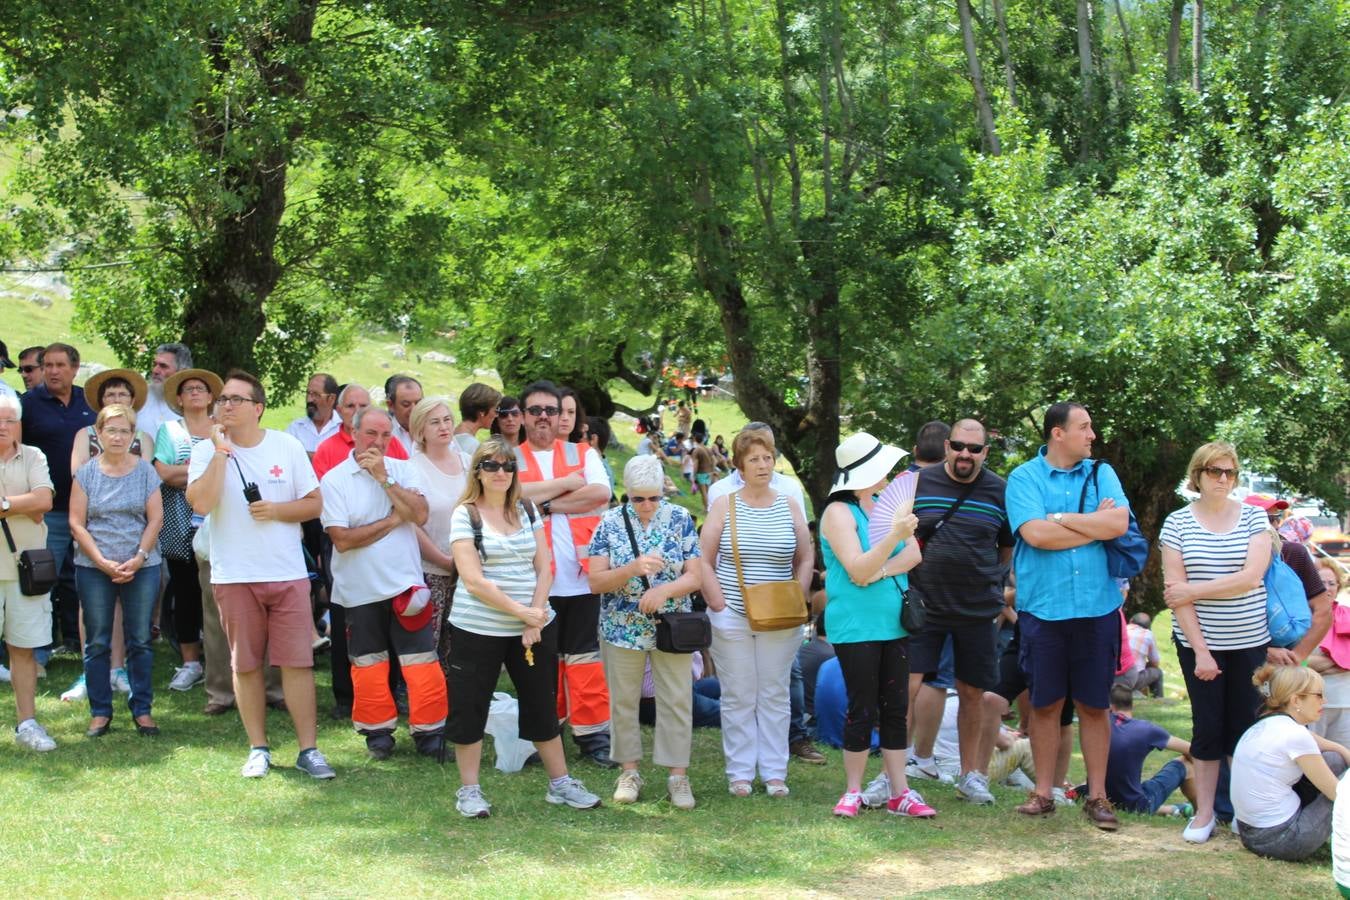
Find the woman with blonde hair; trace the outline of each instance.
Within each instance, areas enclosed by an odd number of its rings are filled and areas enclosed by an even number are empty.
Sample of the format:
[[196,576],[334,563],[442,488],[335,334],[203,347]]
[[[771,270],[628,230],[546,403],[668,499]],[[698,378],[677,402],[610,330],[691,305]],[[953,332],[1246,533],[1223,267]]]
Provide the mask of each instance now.
[[1230,792],[1242,845],[1258,855],[1289,861],[1303,860],[1319,849],[1331,836],[1333,803],[1337,795],[1338,780],[1350,763],[1350,749],[1313,733],[1307,727],[1321,716],[1324,697],[1323,678],[1306,667],[1265,664],[1250,679],[1264,698],[1262,715],[1242,736],[1234,752]]
[[1251,725],[1260,699],[1252,688],[1251,673],[1265,662],[1269,635],[1263,579],[1273,553],[1265,511],[1230,497],[1239,469],[1237,450],[1230,444],[1212,441],[1195,450],[1187,469],[1187,486],[1200,495],[1192,502],[1168,515],[1160,535],[1165,588],[1164,600],[1174,613],[1173,636],[1191,704],[1193,727],[1192,747],[1197,795],[1196,812],[1183,831],[1183,839],[1194,844],[1208,841],[1215,827],[1214,802],[1222,759],[1231,756],[1241,734]]

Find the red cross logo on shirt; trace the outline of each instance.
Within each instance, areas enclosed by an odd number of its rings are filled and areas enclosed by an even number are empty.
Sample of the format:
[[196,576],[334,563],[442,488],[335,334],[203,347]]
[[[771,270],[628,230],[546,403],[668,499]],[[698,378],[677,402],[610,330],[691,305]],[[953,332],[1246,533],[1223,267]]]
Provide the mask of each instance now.
[[268,471],[274,478],[279,477],[283,473],[283,469],[279,465],[275,465]]

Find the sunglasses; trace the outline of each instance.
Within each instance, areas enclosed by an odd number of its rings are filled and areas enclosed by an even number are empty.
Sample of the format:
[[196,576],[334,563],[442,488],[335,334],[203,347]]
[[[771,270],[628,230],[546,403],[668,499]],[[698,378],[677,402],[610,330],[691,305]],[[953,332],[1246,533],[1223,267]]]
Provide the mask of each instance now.
[[30,374],[41,370],[41,366],[35,365],[21,365],[17,367],[21,373]]
[[657,502],[662,499],[660,495],[652,496],[632,496],[630,495],[628,499],[632,504]]
[[525,412],[534,417],[556,417],[561,411],[560,407],[556,406],[547,406],[533,405],[525,408]]
[[476,468],[481,471],[492,473],[504,470],[509,473],[515,473],[517,470],[517,465],[515,460],[498,461],[499,460],[484,460],[479,462]]
[[1206,466],[1201,469],[1204,473],[1216,479],[1225,479],[1234,480],[1239,472],[1236,468],[1232,468],[1213,466]]
[[982,443],[971,443],[953,440],[949,440],[948,444],[952,450],[959,453],[965,451],[973,455],[977,455],[985,449],[986,444]]
[[511,408],[509,409],[499,408],[495,411],[499,417],[516,416],[521,415],[521,410],[518,408]]

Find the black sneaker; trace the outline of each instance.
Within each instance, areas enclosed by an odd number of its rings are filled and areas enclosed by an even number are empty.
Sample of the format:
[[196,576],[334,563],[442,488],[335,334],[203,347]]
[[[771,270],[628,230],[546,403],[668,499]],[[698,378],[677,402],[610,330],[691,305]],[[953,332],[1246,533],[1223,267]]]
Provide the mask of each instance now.
[[385,733],[371,734],[366,737],[367,752],[370,758],[379,761],[387,760],[392,756],[395,746],[395,740],[392,734]]
[[608,747],[599,747],[592,750],[581,752],[581,758],[599,767],[607,769],[613,769],[618,768],[618,764],[610,756]]

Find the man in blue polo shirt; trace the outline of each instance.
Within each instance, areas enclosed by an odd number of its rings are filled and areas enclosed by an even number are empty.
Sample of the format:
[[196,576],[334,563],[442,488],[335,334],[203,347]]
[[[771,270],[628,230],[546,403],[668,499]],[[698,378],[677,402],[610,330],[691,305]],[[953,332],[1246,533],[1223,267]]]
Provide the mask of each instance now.
[[[80,362],[80,353],[75,347],[62,343],[52,343],[42,354],[43,381],[22,395],[24,443],[39,449],[46,455],[54,492],[51,510],[43,515],[47,530],[47,548],[54,554],[57,570],[61,569],[72,548],[68,509],[72,476],[71,453],[76,435],[83,427],[94,423],[96,416],[85,400],[83,389],[74,385]],[[64,641],[78,649],[78,604],[71,602],[74,597],[59,590],[54,593],[56,612]],[[45,653],[39,655],[39,664],[45,664]]]
[[1103,542],[1123,535],[1128,527],[1128,503],[1114,470],[1100,463],[1095,488],[1083,489],[1093,468],[1090,455],[1095,437],[1088,411],[1078,402],[1058,402],[1046,411],[1043,427],[1044,444],[1034,458],[1018,467],[1007,480],[1006,501],[1009,524],[1016,537],[1014,567],[1018,587],[1017,604],[1021,634],[1020,663],[1028,678],[1032,710],[1031,741],[1037,776],[1036,788],[1018,811],[1032,816],[1053,814],[1052,783],[1061,734],[1059,724],[1063,704],[1072,698],[1079,718],[1080,739],[1089,785],[1085,814],[1099,829],[1114,830],[1119,826],[1104,787],[1110,742],[1109,695],[1120,650],[1120,593],[1108,572]]

